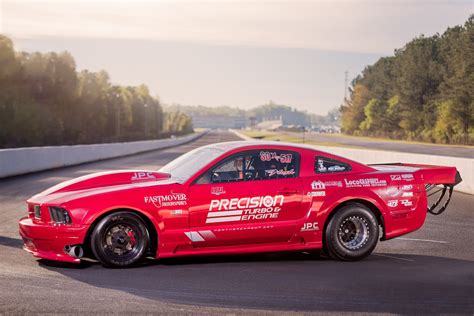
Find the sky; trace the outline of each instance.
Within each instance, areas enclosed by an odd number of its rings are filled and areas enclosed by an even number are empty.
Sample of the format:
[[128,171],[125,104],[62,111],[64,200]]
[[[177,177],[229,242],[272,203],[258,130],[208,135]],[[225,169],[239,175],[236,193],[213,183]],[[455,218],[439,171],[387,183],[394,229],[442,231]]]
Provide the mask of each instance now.
[[474,11],[474,1],[380,0],[310,1],[228,0],[210,1],[198,0],[124,1],[90,0],[46,1],[0,0],[0,32],[9,36],[14,40],[17,50],[30,51],[70,51],[76,59],[77,68],[95,71],[106,69],[114,83],[128,85],[146,84],[164,103],[213,106],[226,105],[250,108],[271,101],[316,113],[323,114],[341,104],[345,90],[345,71],[349,72],[349,81],[382,56],[392,55],[393,51],[420,34],[431,35],[442,32],[449,26],[463,24]]

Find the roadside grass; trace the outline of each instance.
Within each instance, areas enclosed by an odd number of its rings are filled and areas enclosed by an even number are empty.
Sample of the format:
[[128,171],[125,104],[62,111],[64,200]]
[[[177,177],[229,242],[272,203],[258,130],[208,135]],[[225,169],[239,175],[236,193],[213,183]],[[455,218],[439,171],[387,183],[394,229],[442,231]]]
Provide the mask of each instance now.
[[[381,141],[405,144],[422,145],[426,145],[436,147],[450,147],[473,148],[474,146],[464,145],[436,144],[424,142],[401,140],[397,140],[386,138],[379,138],[363,136],[357,136],[341,134],[336,134],[324,133],[323,136],[332,137],[336,140],[333,142],[321,142],[306,139],[304,143],[325,146],[353,148],[362,148],[366,149],[368,147],[353,145],[347,145],[338,143],[336,139],[340,138],[364,140],[370,142],[374,142]],[[241,130],[240,133],[253,138],[282,141],[296,143],[303,143],[303,133],[289,132],[276,132],[268,131],[246,130]],[[306,134],[314,135],[320,134],[312,132]]]

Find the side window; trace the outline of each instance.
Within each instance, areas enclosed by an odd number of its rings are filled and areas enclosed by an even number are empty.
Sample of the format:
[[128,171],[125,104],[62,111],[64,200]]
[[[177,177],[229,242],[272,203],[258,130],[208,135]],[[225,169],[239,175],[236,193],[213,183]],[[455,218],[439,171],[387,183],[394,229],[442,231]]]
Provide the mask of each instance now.
[[299,156],[297,153],[293,152],[277,150],[263,150],[259,152],[256,158],[256,162],[258,163],[259,172],[258,173],[259,179],[291,178],[296,177],[298,173],[299,169]]
[[196,181],[197,184],[210,183],[217,183],[243,181],[263,180],[285,178],[292,178],[298,176],[299,160],[299,155],[294,152],[275,150],[264,150],[260,151],[251,151],[235,155],[226,159],[212,168]]
[[315,172],[318,173],[329,173],[344,172],[349,171],[351,170],[351,166],[349,164],[333,159],[325,157],[319,156],[315,158]]

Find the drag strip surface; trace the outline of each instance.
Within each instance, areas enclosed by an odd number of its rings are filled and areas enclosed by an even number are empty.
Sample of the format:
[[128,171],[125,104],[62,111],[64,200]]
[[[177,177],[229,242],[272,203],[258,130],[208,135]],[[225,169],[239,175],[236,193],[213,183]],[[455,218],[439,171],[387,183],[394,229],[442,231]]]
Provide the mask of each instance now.
[[35,259],[21,249],[22,243],[18,235],[17,221],[26,211],[24,200],[34,194],[62,181],[97,171],[117,169],[156,169],[183,153],[204,144],[238,139],[232,134],[223,132],[212,132],[196,141],[182,146],[121,158],[12,178],[0,181],[0,312],[15,313],[161,313],[254,313],[287,311],[322,312],[463,313],[474,314],[474,239],[471,231],[474,226],[474,196],[455,193],[449,209],[440,216],[428,216],[427,221],[420,231],[392,240],[380,243],[373,255],[363,261],[351,263],[336,262],[314,253],[288,253],[189,258],[177,258],[147,262],[142,266],[127,270],[107,269],[93,262],[76,265],[53,263]]

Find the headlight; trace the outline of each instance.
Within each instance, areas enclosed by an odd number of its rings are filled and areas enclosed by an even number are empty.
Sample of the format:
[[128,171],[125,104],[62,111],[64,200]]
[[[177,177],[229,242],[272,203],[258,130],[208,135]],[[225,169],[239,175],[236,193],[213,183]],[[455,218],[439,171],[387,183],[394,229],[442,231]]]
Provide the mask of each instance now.
[[58,207],[49,207],[50,216],[52,221],[59,224],[71,224],[71,219],[69,214],[68,211],[62,208]]

